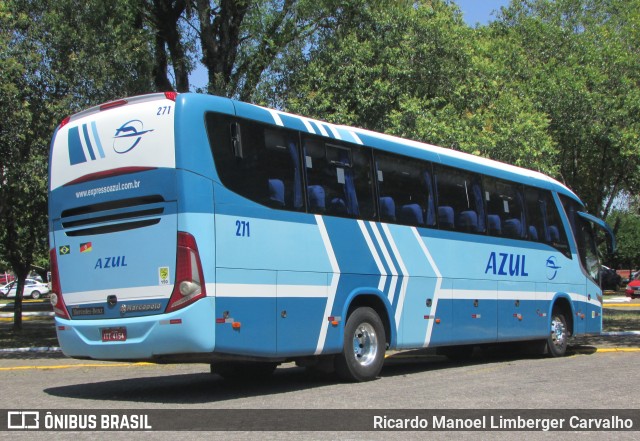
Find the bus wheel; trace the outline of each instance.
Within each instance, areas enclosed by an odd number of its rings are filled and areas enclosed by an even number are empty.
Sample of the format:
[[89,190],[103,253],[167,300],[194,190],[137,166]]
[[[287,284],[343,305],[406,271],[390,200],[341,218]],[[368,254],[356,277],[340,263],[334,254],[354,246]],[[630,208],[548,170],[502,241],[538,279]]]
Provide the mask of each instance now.
[[569,336],[569,332],[564,314],[558,310],[554,310],[552,314],[551,323],[550,334],[547,340],[548,353],[553,357],[560,357],[565,355],[568,343]]
[[383,365],[386,345],[386,338],[383,324],[377,313],[370,307],[360,307],[350,315],[346,323],[344,334],[343,352],[335,358],[335,368],[338,375],[342,380],[359,382],[372,380],[377,377]]
[[267,379],[272,375],[278,364],[279,363],[261,362],[217,362],[210,365],[212,375],[213,374],[217,374],[228,380],[258,381]]

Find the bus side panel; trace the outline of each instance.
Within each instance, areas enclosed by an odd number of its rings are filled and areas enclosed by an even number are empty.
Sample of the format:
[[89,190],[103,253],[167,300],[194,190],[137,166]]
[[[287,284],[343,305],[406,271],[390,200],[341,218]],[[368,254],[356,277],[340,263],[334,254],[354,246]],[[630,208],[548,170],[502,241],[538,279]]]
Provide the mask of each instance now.
[[538,299],[536,293],[536,283],[530,282],[500,281],[498,285],[498,296],[499,300],[498,309],[498,340],[505,341],[523,339],[530,339],[536,337],[545,337],[545,329],[546,317],[541,316],[540,311],[545,310],[544,306],[544,302]]
[[[403,304],[398,335],[398,348],[414,348],[423,346],[426,340],[428,331],[429,323],[435,320],[434,316],[436,311],[436,306],[439,313],[443,310],[444,306],[442,302],[451,301],[443,298],[442,294],[437,291],[438,280],[435,278],[431,278],[415,276],[410,278],[408,283],[407,292]],[[433,300],[438,299],[438,304]]]
[[425,347],[443,346],[449,344],[453,327],[453,304],[452,300],[453,280],[444,278],[438,281],[439,286],[436,292],[436,297],[433,304],[432,309],[429,314],[429,323],[427,331],[427,335],[424,344]]
[[437,290],[439,273],[434,262],[429,259],[430,255],[425,241],[416,228],[396,225],[384,225],[383,229],[386,234],[390,244],[390,250],[394,255],[399,271],[399,278],[395,292],[387,293],[394,308],[395,321],[398,325],[398,347],[412,348],[424,346],[431,316],[435,310],[435,300],[438,295]]
[[462,279],[454,279],[453,284],[453,320],[451,337],[450,341],[457,344],[480,343],[486,343],[495,342],[497,338],[497,282],[484,280]]
[[273,356],[276,352],[276,272],[267,270],[217,268],[216,281],[216,351],[229,354],[259,356]]
[[587,280],[587,296],[585,333],[591,333],[598,334],[602,332],[602,297],[600,288],[591,282]]
[[[276,313],[277,329],[277,354],[282,355],[309,355],[316,351],[319,337],[324,318],[324,312],[327,301],[331,275],[326,273],[278,271],[277,276],[277,309]],[[327,340],[334,340],[339,333],[335,326],[328,326],[327,333]]]
[[216,351],[245,355],[310,355],[315,353],[321,334],[335,340],[336,329],[327,329],[323,319],[333,274],[328,252],[314,217],[305,214],[291,213],[259,206],[231,193],[223,187],[215,185],[217,265],[216,293],[218,309],[217,317],[220,321],[225,315],[242,324],[240,328],[233,329],[231,324],[218,325]]

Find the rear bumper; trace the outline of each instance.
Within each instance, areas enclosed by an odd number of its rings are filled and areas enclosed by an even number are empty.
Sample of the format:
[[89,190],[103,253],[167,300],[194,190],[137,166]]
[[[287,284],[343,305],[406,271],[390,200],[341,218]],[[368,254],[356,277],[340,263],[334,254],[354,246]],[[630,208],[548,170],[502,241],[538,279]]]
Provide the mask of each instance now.
[[[56,317],[56,327],[58,339],[63,353],[70,357],[106,360],[151,360],[158,356],[166,355],[204,353],[212,353],[215,345],[215,298],[208,297],[174,313],[132,318],[100,320],[67,320]],[[109,342],[102,342],[102,329],[126,327],[127,341]]]

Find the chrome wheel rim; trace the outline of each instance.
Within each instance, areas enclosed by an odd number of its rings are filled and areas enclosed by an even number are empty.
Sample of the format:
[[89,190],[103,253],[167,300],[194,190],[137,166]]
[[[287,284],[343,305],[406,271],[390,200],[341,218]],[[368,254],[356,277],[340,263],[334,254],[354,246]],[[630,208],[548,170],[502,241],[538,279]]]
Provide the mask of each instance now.
[[554,345],[555,346],[560,348],[563,347],[566,341],[566,328],[562,320],[557,317],[553,317],[551,324],[551,338]]
[[353,336],[353,349],[356,362],[362,366],[367,366],[373,363],[376,358],[378,350],[378,338],[373,326],[368,323],[361,323],[356,329]]

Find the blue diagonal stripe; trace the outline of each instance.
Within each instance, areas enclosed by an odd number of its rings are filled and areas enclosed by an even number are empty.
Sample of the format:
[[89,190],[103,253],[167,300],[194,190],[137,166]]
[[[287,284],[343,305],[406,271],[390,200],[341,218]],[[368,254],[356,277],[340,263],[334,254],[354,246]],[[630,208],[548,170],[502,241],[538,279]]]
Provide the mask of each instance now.
[[98,135],[97,128],[95,121],[94,121],[92,122],[91,123],[92,132],[98,151],[98,152],[101,158],[105,158],[103,147],[102,147],[100,139]]
[[86,145],[87,145],[87,149],[92,160],[96,159],[94,151],[93,153],[93,149],[89,136],[87,126],[88,125],[84,124],[82,125],[83,131],[83,133]]

